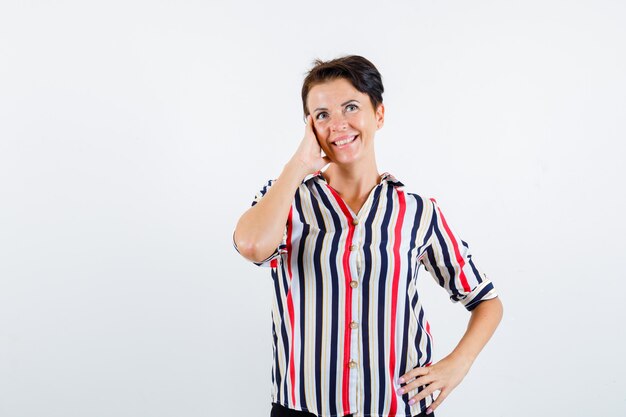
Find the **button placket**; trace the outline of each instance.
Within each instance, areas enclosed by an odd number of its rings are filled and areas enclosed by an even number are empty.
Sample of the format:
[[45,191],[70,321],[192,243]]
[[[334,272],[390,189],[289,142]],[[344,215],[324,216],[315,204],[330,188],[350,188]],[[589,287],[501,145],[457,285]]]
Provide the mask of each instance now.
[[351,320],[347,325],[351,334],[350,359],[347,365],[350,372],[350,401],[352,407],[358,407],[362,387],[359,382],[361,375],[360,359],[361,355],[359,331],[361,297],[361,293],[358,289],[360,285],[362,277],[362,254],[361,256],[363,238],[362,231],[358,217],[354,217],[351,222],[353,228],[352,241],[349,248],[350,252],[350,260],[352,265],[350,286],[352,291]]
[[[347,365],[350,370],[351,376],[351,381],[355,384],[359,373],[358,366],[359,353],[358,342],[358,315],[359,297],[360,291],[354,291],[358,289],[361,274],[360,255],[360,244],[361,240],[360,231],[358,226],[359,222],[358,218],[354,217],[351,222],[353,228],[352,241],[349,248],[351,264],[354,266],[351,269],[351,280],[349,284],[352,292],[352,300],[351,311],[352,320],[346,324],[349,328],[351,333],[350,360]],[[356,391],[356,384],[352,386]],[[354,395],[357,395],[355,390]]]

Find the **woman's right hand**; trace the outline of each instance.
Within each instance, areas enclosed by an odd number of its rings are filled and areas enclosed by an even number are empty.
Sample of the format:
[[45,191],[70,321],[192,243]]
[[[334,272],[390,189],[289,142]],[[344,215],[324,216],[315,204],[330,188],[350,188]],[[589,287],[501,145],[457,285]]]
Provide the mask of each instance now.
[[331,162],[331,160],[326,156],[322,157],[321,153],[322,151],[314,131],[313,128],[313,120],[311,115],[308,115],[306,121],[305,132],[304,137],[292,158],[292,162],[294,162],[301,166],[302,169],[305,170],[307,175],[310,174],[315,173]]
[[286,165],[274,185],[272,185],[260,201],[245,212],[238,221],[233,237],[237,249],[243,256],[252,261],[259,262],[267,258],[276,250],[283,238],[285,227],[295,194],[302,181],[307,175],[315,173],[331,162],[330,158],[321,156],[321,149],[313,128],[313,118],[309,115],[307,119],[304,137],[295,153]]

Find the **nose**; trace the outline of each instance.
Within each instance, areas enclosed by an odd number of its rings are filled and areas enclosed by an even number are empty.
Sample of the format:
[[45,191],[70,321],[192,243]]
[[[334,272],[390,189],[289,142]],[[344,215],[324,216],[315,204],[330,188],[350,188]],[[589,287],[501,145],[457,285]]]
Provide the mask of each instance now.
[[332,118],[331,122],[331,126],[330,126],[332,131],[342,131],[347,129],[347,121],[345,116],[343,113],[339,113]]

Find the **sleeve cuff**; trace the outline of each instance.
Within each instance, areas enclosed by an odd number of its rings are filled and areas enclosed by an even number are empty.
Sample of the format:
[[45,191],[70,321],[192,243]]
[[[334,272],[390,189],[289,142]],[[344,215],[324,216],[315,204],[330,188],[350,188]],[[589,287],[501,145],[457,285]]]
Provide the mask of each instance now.
[[480,284],[469,293],[463,297],[458,299],[465,307],[469,311],[471,311],[483,301],[497,297],[498,295],[491,281],[485,278]]

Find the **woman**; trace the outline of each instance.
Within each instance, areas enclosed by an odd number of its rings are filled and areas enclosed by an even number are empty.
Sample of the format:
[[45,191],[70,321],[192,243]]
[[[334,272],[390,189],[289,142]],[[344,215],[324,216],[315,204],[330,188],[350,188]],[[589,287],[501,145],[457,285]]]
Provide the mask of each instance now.
[[[306,124],[304,138],[278,178],[267,183],[238,222],[233,236],[235,247],[243,256],[257,264],[270,267],[275,291],[272,314],[273,323],[272,416],[424,416],[433,412],[466,375],[473,361],[492,335],[502,316],[502,307],[492,284],[473,262],[468,246],[453,232],[435,201],[403,190],[403,184],[387,173],[379,174],[375,157],[374,136],[384,123],[383,87],[380,74],[371,62],[360,56],[347,56],[327,62],[317,61],[304,80],[302,96]],[[455,349],[439,362],[431,364],[432,336],[415,286],[422,265],[449,293],[452,301],[459,301],[472,313],[467,330]]]

